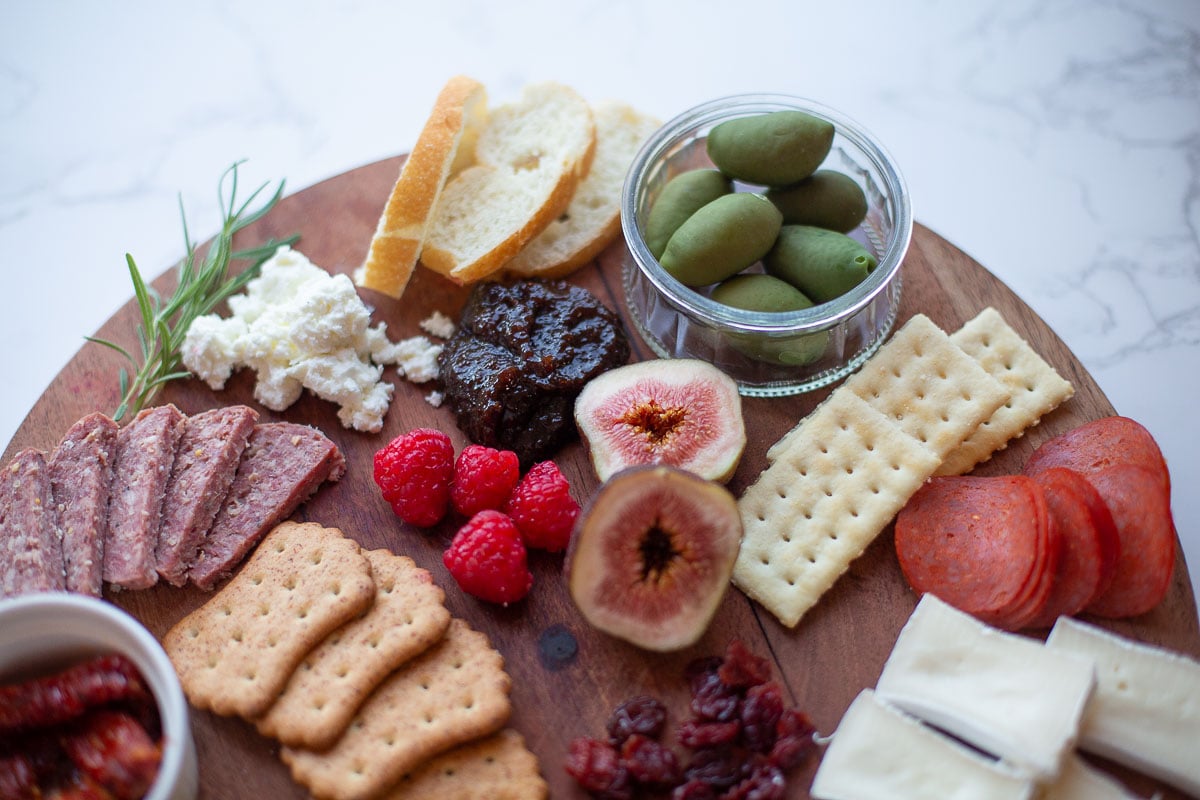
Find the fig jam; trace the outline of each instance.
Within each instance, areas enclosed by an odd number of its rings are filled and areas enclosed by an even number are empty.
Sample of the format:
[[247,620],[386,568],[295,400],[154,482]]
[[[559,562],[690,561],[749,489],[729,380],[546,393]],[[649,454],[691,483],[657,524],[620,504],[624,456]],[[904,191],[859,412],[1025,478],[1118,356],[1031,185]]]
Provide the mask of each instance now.
[[586,290],[563,281],[526,280],[509,283],[485,283],[475,286],[465,305],[455,334],[438,357],[445,402],[455,411],[458,426],[475,443],[516,452],[523,467],[548,457],[576,435],[573,412],[575,398],[590,379],[629,360],[630,347],[617,315]]

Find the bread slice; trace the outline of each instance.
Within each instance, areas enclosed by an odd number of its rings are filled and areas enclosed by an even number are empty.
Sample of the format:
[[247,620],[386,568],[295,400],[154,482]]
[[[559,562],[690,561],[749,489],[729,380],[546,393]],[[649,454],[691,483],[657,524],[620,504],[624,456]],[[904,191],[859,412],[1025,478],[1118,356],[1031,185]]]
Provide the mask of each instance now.
[[551,223],[506,265],[505,271],[516,276],[546,278],[562,277],[592,261],[616,238],[620,231],[620,200],[624,181],[629,167],[641,146],[660,125],[658,120],[640,113],[627,105],[613,101],[602,101],[592,106],[596,129],[596,151],[588,176],[578,187],[565,213]]
[[595,149],[595,125],[590,107],[573,89],[553,82],[526,86],[519,101],[492,110],[476,145],[476,163],[448,182],[441,196],[421,257],[422,264],[460,284],[479,280],[499,270],[528,242],[565,211],[577,187],[589,172]]
[[474,161],[475,144],[486,120],[487,108],[486,90],[482,84],[466,76],[457,76],[450,79],[442,89],[412,151],[403,165],[400,174],[381,216],[364,264],[354,274],[356,284],[396,298],[401,296],[417,263],[437,201],[449,177]]

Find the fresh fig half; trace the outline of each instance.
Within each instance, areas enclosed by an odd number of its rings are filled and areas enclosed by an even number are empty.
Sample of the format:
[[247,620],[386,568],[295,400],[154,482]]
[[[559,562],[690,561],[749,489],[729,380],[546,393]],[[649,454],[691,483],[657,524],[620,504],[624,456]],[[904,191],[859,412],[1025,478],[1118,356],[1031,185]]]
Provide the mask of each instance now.
[[604,483],[577,521],[565,564],[569,593],[586,620],[597,629],[647,650],[666,652],[682,649],[696,642],[705,632],[727,589],[744,530],[735,498],[724,486],[673,466],[636,466],[619,472]]
[[747,441],[736,381],[712,365],[701,360],[680,358],[636,362],[607,371],[586,384],[576,401],[574,411],[576,425],[589,453],[596,474],[602,482],[621,469],[636,465],[663,464],[682,468],[710,480],[726,483],[736,470]]

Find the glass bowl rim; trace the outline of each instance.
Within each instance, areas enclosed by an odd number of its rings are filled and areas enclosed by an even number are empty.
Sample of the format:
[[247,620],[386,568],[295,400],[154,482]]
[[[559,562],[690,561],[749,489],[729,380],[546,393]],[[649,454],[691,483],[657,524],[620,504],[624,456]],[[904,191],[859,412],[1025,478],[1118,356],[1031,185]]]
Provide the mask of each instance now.
[[[789,94],[755,93],[725,96],[697,105],[672,118],[647,139],[634,157],[623,183],[620,204],[622,232],[635,264],[668,304],[692,319],[736,332],[779,337],[814,333],[835,328],[867,307],[896,275],[911,242],[913,222],[910,197],[904,179],[890,154],[864,127],[842,113],[813,100]],[[837,133],[862,151],[879,173],[895,206],[895,227],[876,268],[858,286],[837,299],[796,312],[760,312],[733,308],[716,302],[689,288],[667,273],[649,251],[635,218],[643,178],[656,163],[691,132],[723,120],[776,110],[800,110],[831,122]]]

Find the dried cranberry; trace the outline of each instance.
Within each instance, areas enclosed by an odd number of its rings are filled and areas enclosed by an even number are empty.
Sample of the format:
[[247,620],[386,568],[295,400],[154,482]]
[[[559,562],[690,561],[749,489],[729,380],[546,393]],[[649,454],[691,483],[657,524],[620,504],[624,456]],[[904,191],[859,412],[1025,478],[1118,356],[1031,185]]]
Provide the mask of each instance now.
[[621,748],[621,757],[622,763],[634,779],[644,786],[669,789],[682,781],[682,771],[676,756],[669,748],[660,743],[641,734],[632,734],[625,741]]
[[786,781],[784,775],[778,768],[762,757],[756,757],[749,765],[749,773],[746,778],[720,796],[720,800],[784,800],[786,793]]
[[578,737],[571,742],[564,768],[581,786],[595,797],[604,800],[632,800],[633,788],[629,772],[622,762],[616,749],[605,741],[588,737]]
[[637,696],[625,701],[615,708],[607,723],[606,729],[611,743],[618,747],[631,735],[636,733],[656,739],[661,733],[665,724],[667,713],[665,705],[655,698],[647,696]]
[[757,753],[768,753],[775,743],[777,735],[777,726],[783,714],[784,704],[781,687],[775,681],[751,687],[747,692],[741,706],[742,742],[747,749]]
[[691,707],[694,713],[703,719],[723,722],[736,719],[741,699],[738,690],[724,683],[716,672],[708,672],[693,680]]
[[814,738],[815,728],[806,714],[795,709],[785,709],[776,727],[777,739],[769,754],[769,760],[781,770],[787,771],[800,765],[817,748]]
[[741,756],[729,748],[704,748],[694,752],[684,771],[684,778],[689,781],[695,780],[704,782],[718,789],[726,789],[738,783],[743,777],[743,761]]
[[693,695],[697,690],[697,685],[707,681],[709,675],[717,673],[723,661],[719,656],[695,658],[685,667],[684,674]]
[[740,640],[734,639],[729,645],[724,659],[718,671],[721,679],[728,686],[743,688],[759,685],[767,682],[771,677],[770,660],[754,655]]
[[681,724],[677,732],[677,737],[680,744],[691,749],[707,748],[722,745],[729,745],[734,743],[740,733],[741,725],[739,721],[719,722],[707,722],[700,720],[690,719]]
[[690,780],[674,788],[669,800],[718,800],[716,790],[709,784],[700,780]]

